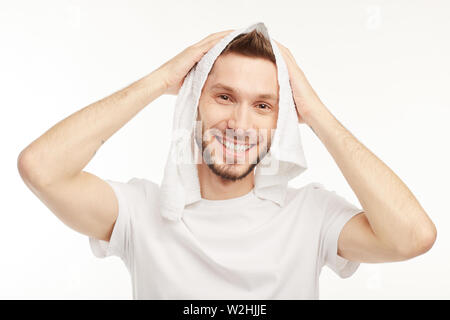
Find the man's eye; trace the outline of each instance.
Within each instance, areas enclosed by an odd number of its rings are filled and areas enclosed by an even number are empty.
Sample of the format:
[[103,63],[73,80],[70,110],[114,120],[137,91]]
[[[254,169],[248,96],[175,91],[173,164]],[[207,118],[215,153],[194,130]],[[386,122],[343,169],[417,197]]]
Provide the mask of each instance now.
[[229,100],[229,97],[226,95],[219,95],[220,98],[225,97],[228,99],[224,99],[222,100],[227,100],[225,101]]
[[[261,104],[257,105],[261,108],[260,109],[266,110],[264,109],[270,109],[270,107],[268,105],[264,104]],[[264,107],[261,107],[262,105]]]

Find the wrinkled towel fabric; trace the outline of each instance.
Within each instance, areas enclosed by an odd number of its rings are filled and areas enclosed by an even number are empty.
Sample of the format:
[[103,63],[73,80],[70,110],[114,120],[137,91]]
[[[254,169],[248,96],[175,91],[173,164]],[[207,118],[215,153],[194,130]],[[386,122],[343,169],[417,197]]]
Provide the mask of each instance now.
[[160,207],[162,216],[173,221],[179,221],[182,217],[185,206],[199,201],[201,197],[197,166],[198,145],[193,141],[193,135],[197,114],[197,107],[203,86],[215,61],[227,44],[240,34],[249,32],[255,29],[260,32],[270,41],[276,60],[279,89],[279,110],[276,129],[273,136],[270,150],[255,169],[254,193],[258,197],[273,201],[282,207],[284,203],[288,181],[302,173],[307,169],[299,128],[298,119],[292,94],[287,67],[277,45],[270,36],[264,22],[253,23],[248,27],[235,30],[222,39],[202,57],[186,76],[177,96],[174,112],[172,138],[163,178],[160,188]]

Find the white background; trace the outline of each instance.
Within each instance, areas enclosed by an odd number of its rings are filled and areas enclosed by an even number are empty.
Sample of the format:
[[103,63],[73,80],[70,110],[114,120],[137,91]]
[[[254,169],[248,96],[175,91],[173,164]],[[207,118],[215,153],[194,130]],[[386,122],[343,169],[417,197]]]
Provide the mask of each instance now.
[[[193,1],[60,1],[2,1],[0,5],[0,41],[1,155],[0,299],[131,299],[131,284],[128,272],[119,258],[97,259],[91,253],[87,237],[68,228],[25,186],[17,170],[17,157],[22,149],[59,121],[85,106],[121,89],[155,69],[188,46],[214,32],[245,27],[255,22],[264,21],[272,38],[288,47],[327,107],[349,131],[381,159],[406,183],[437,226],[438,236],[434,247],[426,254],[408,261],[382,264],[363,264],[351,278],[341,279],[328,268],[322,269],[320,299],[450,299],[450,233],[449,189],[450,51],[450,4],[445,1],[368,1],[265,1],[261,0]],[[168,151],[175,96],[162,96],[145,108],[105,143],[85,169],[103,178],[126,182],[132,177],[141,177],[160,183]],[[292,181],[291,186],[299,187],[313,181],[320,182],[358,206],[359,202],[334,161],[320,141],[308,127],[302,124],[300,128],[309,169]]]

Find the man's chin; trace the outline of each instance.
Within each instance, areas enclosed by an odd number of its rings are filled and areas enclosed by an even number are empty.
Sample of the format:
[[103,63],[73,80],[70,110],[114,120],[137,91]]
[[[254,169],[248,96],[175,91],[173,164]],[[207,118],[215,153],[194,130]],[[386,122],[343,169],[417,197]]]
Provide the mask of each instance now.
[[232,181],[237,181],[243,179],[253,172],[256,166],[267,153],[268,151],[262,153],[257,156],[252,153],[245,157],[245,160],[241,159],[229,159],[223,155],[220,151],[215,151],[211,152],[206,144],[203,141],[202,150],[202,157],[205,162],[211,171],[221,178]]
[[224,179],[232,181],[237,181],[243,179],[249,175],[253,171],[257,164],[219,164],[213,163],[208,165],[209,169],[218,176]]

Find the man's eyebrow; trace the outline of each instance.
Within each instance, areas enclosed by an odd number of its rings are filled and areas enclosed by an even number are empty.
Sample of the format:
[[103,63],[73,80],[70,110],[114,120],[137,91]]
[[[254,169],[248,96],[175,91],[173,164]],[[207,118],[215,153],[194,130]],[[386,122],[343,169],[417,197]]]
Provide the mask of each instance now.
[[[223,89],[231,92],[236,93],[236,90],[233,88],[224,84],[220,83],[217,83],[211,87],[211,90],[218,89]],[[278,99],[276,95],[268,93],[264,93],[256,96],[257,98],[266,99],[270,99],[276,101],[278,101]]]

